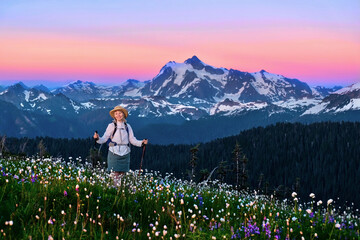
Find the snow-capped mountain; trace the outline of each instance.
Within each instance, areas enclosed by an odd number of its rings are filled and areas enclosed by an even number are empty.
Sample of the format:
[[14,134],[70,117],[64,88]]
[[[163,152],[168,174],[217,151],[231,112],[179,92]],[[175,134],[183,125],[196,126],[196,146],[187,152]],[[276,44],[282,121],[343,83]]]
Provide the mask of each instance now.
[[302,115],[316,114],[325,113],[338,113],[355,110],[360,110],[360,82],[341,89],[331,94],[323,99],[319,104],[312,107],[305,111]]
[[[15,84],[0,90],[0,124],[0,136],[3,132],[16,136],[37,136],[36,134],[61,137],[88,136],[90,130],[99,128],[109,122],[108,111],[118,104],[127,108],[130,114],[130,122],[145,135],[153,134],[159,137],[163,131],[170,131],[175,135],[184,136],[181,141],[185,142],[192,131],[202,133],[207,132],[209,128],[213,128],[206,139],[226,136],[245,129],[256,126],[262,126],[282,121],[299,121],[307,122],[336,119],[341,120],[355,120],[360,118],[360,83],[342,89],[317,87],[310,88],[306,83],[280,75],[267,72],[263,70],[253,73],[243,72],[239,70],[213,67],[194,56],[182,63],[168,62],[152,80],[144,82],[130,79],[115,86],[103,86],[90,82],[76,81],[49,92],[44,86],[30,88],[21,83]],[[226,126],[226,130],[215,127],[219,121]],[[8,128],[15,123],[17,129],[10,133]]]
[[51,92],[55,94],[57,93],[61,93],[70,98],[76,101],[80,102],[84,102],[92,99],[99,98],[116,98],[125,96],[132,97],[141,95],[136,92],[145,85],[145,83],[133,79],[129,79],[118,86],[103,86],[97,85],[91,82],[83,82],[79,80],[71,83],[63,87],[54,90]]
[[81,102],[86,101],[90,99],[101,97],[112,97],[115,93],[115,96],[120,89],[119,87],[112,87],[98,86],[91,82],[83,82],[79,80],[75,82],[73,82],[63,87],[58,88],[52,91],[53,94],[61,93],[70,98],[76,101]]
[[130,113],[140,117],[160,117],[178,115],[188,120],[193,120],[208,116],[219,115],[229,116],[238,114],[245,111],[255,111],[273,106],[280,112],[286,111],[297,112],[301,114],[315,113],[314,109],[321,109],[324,105],[331,107],[328,102],[333,101],[334,96],[325,97],[338,88],[324,88],[320,87],[310,88],[306,83],[262,70],[254,73],[243,72],[238,70],[214,67],[205,63],[195,56],[182,63],[168,62],[151,81],[143,82],[131,79],[116,86],[101,86],[91,82],[77,81],[49,92],[42,86],[35,88],[29,88],[22,83],[11,86],[0,93],[0,99],[12,103],[20,109],[38,111],[50,114],[55,113],[54,106],[60,109],[75,112],[112,107],[120,104],[129,108]]
[[221,68],[215,68],[202,62],[195,55],[183,63],[170,62],[165,65],[157,76],[140,90],[143,96],[163,96],[172,98],[189,99],[200,99],[208,102],[215,103],[221,102],[227,99],[240,102],[267,102],[285,100],[293,98],[298,99],[306,97],[312,97],[312,91],[308,85],[296,79],[290,79],[283,76],[269,73],[264,70],[253,73],[242,72],[237,70]]
[[51,93],[40,90],[33,88],[28,87],[23,84],[18,83],[9,87],[4,91],[0,93],[0,100],[11,103],[16,106],[19,110],[29,111],[51,115],[55,114],[60,115],[72,115],[78,113],[83,106],[80,104],[60,93],[55,95]]
[[271,107],[273,115],[275,110],[281,112],[288,111],[302,113],[312,107],[318,106],[326,95],[336,89],[321,88],[321,87],[310,88],[306,83],[262,70],[254,73],[243,72],[238,70],[214,67],[203,62],[198,57],[194,56],[181,63],[171,61],[161,68],[160,72],[150,81],[142,82],[130,79],[116,86],[103,86],[90,82],[76,81],[54,90],[49,93],[43,85],[36,88],[29,88],[22,83],[17,84],[0,93],[0,99],[12,103],[21,109],[52,114],[56,114],[55,106],[61,111],[65,110],[77,113],[90,110],[108,108],[121,104],[128,107],[131,114],[140,117],[151,117],[180,116],[187,120],[195,120],[203,117],[217,115],[229,116],[249,111],[254,111]]
[[31,89],[24,85],[25,84],[18,83],[9,87],[4,91],[0,93],[0,100],[7,101],[5,102],[10,102],[19,108],[28,109],[32,108],[36,103],[43,101],[49,98],[50,94],[47,93],[40,90],[35,89]]

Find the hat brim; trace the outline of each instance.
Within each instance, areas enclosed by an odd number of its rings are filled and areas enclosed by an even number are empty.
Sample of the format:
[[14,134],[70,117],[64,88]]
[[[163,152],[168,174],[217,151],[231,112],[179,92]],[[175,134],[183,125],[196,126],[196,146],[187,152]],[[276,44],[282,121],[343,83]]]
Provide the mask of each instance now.
[[114,115],[116,111],[120,111],[124,114],[124,118],[127,118],[128,116],[128,111],[124,108],[115,108],[109,112],[110,116],[115,119],[115,116]]

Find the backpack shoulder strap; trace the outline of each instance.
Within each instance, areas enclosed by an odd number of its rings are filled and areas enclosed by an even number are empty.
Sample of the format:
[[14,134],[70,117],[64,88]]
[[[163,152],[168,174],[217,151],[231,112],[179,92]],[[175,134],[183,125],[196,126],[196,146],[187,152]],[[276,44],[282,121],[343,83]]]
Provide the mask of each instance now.
[[114,136],[117,130],[117,125],[116,121],[113,121],[114,127],[113,133],[112,133],[111,138],[111,140]]
[[125,128],[127,132],[128,136],[128,145],[130,148],[130,142],[129,135],[129,131],[128,126],[126,122],[124,122]]

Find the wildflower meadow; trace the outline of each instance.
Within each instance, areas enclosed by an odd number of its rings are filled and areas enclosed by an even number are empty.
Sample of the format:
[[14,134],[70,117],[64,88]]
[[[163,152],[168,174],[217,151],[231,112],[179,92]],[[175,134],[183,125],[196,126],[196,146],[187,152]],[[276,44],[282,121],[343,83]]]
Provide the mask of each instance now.
[[170,174],[163,176],[154,171],[130,172],[123,176],[120,182],[114,183],[112,175],[101,168],[94,168],[88,163],[81,164],[81,158],[73,161],[64,161],[52,158],[42,159],[0,159],[0,239],[359,239],[360,223],[358,209],[354,209],[350,206],[343,208],[337,207],[332,199],[324,200],[317,199],[315,193],[309,193],[308,199],[297,199],[297,195],[294,191],[291,199],[281,200],[271,196],[266,196],[254,191],[237,191],[230,186],[217,181],[197,183],[176,179]]

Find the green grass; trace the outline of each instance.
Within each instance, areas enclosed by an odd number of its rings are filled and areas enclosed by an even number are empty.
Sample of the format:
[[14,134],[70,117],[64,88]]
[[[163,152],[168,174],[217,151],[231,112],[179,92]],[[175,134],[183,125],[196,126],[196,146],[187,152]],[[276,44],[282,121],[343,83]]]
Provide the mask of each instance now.
[[0,239],[229,239],[233,238],[250,239],[337,239],[359,239],[360,223],[358,211],[351,208],[343,209],[336,209],[331,200],[322,203],[313,196],[308,198],[308,203],[298,204],[295,192],[292,199],[281,201],[269,196],[260,195],[255,192],[241,192],[233,190],[230,186],[216,182],[210,184],[197,184],[176,179],[170,174],[163,177],[156,172],[145,172],[140,175],[136,172],[130,172],[121,180],[121,186],[115,187],[109,174],[100,169],[93,169],[88,165],[78,165],[62,162],[52,159],[39,160],[31,159],[20,160],[1,159],[0,164]]

